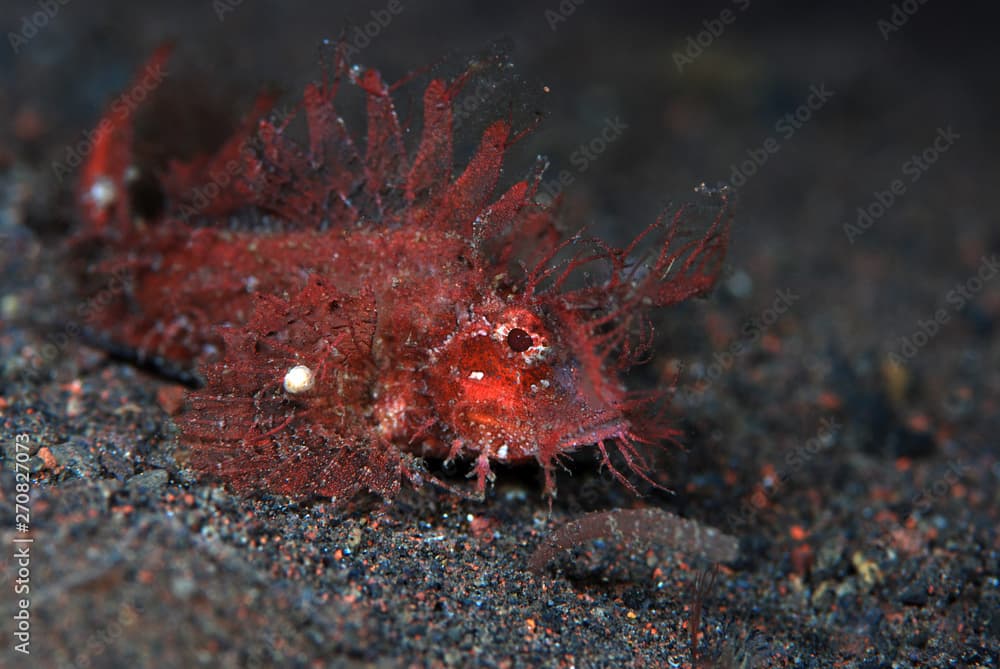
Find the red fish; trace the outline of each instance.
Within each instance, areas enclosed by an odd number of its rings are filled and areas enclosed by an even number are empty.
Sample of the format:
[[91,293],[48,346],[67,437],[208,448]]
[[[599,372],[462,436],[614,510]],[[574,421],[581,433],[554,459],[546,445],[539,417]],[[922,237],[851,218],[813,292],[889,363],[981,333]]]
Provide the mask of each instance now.
[[[424,91],[422,124],[416,148],[408,149],[390,88],[376,71],[350,67],[338,56],[327,81],[307,86],[300,109],[281,118],[261,118],[272,100],[262,98],[244,126],[216,155],[170,166],[160,177],[165,205],[153,220],[143,220],[124,205],[112,235],[106,208],[95,208],[90,192],[101,176],[122,181],[132,133],[123,125],[84,169],[81,184],[82,236],[104,243],[95,271],[128,273],[127,289],[103,306],[95,321],[111,338],[149,354],[198,365],[206,383],[190,393],[179,423],[195,469],[226,481],[238,492],[264,490],[294,497],[325,496],[341,502],[366,489],[391,498],[404,479],[448,485],[426,473],[423,458],[470,461],[478,497],[486,492],[493,463],[537,463],[545,474],[545,493],[555,495],[554,468],[562,456],[593,445],[612,474],[632,489],[630,478],[611,463],[614,448],[634,475],[653,482],[645,447],[673,437],[675,430],[648,418],[656,394],[628,391],[622,375],[647,352],[651,333],[647,313],[711,290],[718,274],[728,241],[729,212],[726,198],[707,230],[691,235],[684,207],[655,221],[624,249],[578,235],[561,240],[553,207],[537,197],[543,166],[497,195],[503,158],[517,137],[506,119],[489,124],[466,167],[453,175],[453,105],[471,73],[452,81],[434,79]],[[366,99],[367,132],[363,143],[348,129],[333,105],[340,85],[359,86]],[[297,112],[306,118],[307,142],[295,143],[285,130]],[[640,244],[655,249],[645,261],[639,261]]]

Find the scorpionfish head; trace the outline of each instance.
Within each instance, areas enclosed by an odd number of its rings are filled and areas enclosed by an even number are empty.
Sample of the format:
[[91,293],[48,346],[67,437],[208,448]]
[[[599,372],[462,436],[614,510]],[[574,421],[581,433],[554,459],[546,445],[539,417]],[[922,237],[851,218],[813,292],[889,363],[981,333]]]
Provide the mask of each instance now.
[[628,438],[628,422],[621,407],[625,392],[615,374],[602,369],[601,361],[575,334],[580,325],[572,322],[572,314],[545,303],[513,304],[497,298],[487,301],[461,321],[456,331],[434,351],[428,377],[428,387],[438,415],[451,434],[451,454],[473,453],[500,462],[538,461],[548,473],[556,457],[580,446],[610,439]]

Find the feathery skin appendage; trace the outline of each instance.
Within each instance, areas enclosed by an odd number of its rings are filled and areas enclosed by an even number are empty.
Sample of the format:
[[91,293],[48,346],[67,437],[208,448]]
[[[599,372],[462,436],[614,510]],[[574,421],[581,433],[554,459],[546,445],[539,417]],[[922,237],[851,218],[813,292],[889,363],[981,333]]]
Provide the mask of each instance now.
[[[727,198],[706,231],[692,231],[685,206],[659,218],[623,249],[580,234],[560,242],[553,206],[537,201],[544,164],[497,194],[506,152],[521,135],[508,119],[490,123],[465,168],[453,170],[455,103],[473,70],[451,81],[432,79],[423,94],[423,126],[408,149],[389,86],[375,70],[348,67],[339,52],[323,82],[309,85],[293,113],[261,118],[272,99],[264,97],[218,154],[171,165],[162,179],[167,201],[155,220],[139,221],[126,207],[98,211],[81,199],[82,240],[97,244],[99,257],[92,267],[106,274],[128,270],[130,285],[94,313],[95,324],[123,343],[161,357],[198,365],[206,385],[189,393],[187,410],[178,418],[194,469],[225,481],[239,492],[263,490],[299,498],[319,495],[344,502],[363,490],[392,498],[403,479],[460,489],[427,474],[422,458],[469,461],[472,496],[483,497],[494,476],[491,465],[536,463],[545,474],[545,493],[555,495],[554,469],[568,454],[592,445],[609,473],[633,491],[636,479],[658,486],[647,450],[677,435],[653,411],[663,393],[627,391],[623,374],[651,354],[651,311],[709,291],[718,274],[728,238],[729,206]],[[208,170],[239,158],[240,171],[215,199],[190,216],[190,186]],[[120,177],[132,131],[122,126],[101,161],[86,165],[84,186],[103,176]],[[363,93],[368,127],[363,134],[351,131],[334,109],[339,88],[350,84]],[[307,135],[300,144],[286,132],[295,115],[304,116]]]

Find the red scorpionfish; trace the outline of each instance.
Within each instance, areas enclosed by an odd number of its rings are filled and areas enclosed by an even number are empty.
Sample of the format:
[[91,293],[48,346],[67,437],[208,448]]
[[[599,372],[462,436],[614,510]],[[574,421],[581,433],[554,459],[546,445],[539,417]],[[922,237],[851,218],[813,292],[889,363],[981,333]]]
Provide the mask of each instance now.
[[[113,104],[94,136],[94,146],[81,172],[77,196],[82,226],[72,247],[90,249],[89,276],[121,278],[125,290],[106,291],[87,323],[116,343],[150,358],[197,366],[204,384],[190,391],[178,422],[195,470],[227,482],[237,492],[266,491],[296,498],[323,496],[340,503],[367,489],[390,499],[405,479],[449,486],[426,472],[424,458],[470,461],[478,498],[493,478],[491,463],[537,463],[545,475],[545,493],[555,495],[554,469],[562,456],[594,444],[605,467],[633,491],[631,479],[611,463],[612,447],[630,472],[652,483],[650,468],[641,448],[673,437],[675,431],[649,418],[653,393],[627,392],[621,375],[645,354],[651,340],[647,312],[707,292],[716,280],[727,245],[729,216],[726,198],[707,230],[693,235],[684,231],[684,208],[653,223],[624,249],[578,235],[561,240],[552,206],[536,199],[543,165],[496,196],[504,153],[519,137],[505,119],[487,126],[477,150],[457,176],[453,173],[454,102],[476,67],[451,81],[432,79],[423,95],[422,125],[416,147],[407,148],[389,87],[375,70],[348,66],[338,54],[322,82],[309,85],[292,114],[268,115],[274,99],[262,95],[241,128],[213,154],[171,163],[157,176],[163,205],[151,212],[136,208],[132,120],[127,110]],[[363,142],[350,134],[333,106],[340,85],[354,85],[363,92],[368,128]],[[298,113],[304,116],[308,140],[293,142],[287,125]],[[156,50],[140,78],[164,66],[170,48]],[[635,261],[639,243],[660,239],[644,262]]]

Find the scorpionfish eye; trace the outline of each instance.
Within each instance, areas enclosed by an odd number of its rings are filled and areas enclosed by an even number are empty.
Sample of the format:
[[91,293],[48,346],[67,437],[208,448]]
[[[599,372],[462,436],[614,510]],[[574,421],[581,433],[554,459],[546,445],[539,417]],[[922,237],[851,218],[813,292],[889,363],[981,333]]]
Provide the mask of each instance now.
[[456,436],[476,448],[500,448],[535,439],[537,435],[533,424],[539,422],[539,411],[552,403],[562,390],[557,369],[561,357],[555,348],[555,338],[543,319],[527,309],[507,307],[494,316],[478,316],[462,325],[435,354],[428,378],[428,384],[437,413]]
[[516,352],[523,352],[531,347],[533,340],[530,334],[521,328],[511,328],[507,336],[507,343],[512,350]]

